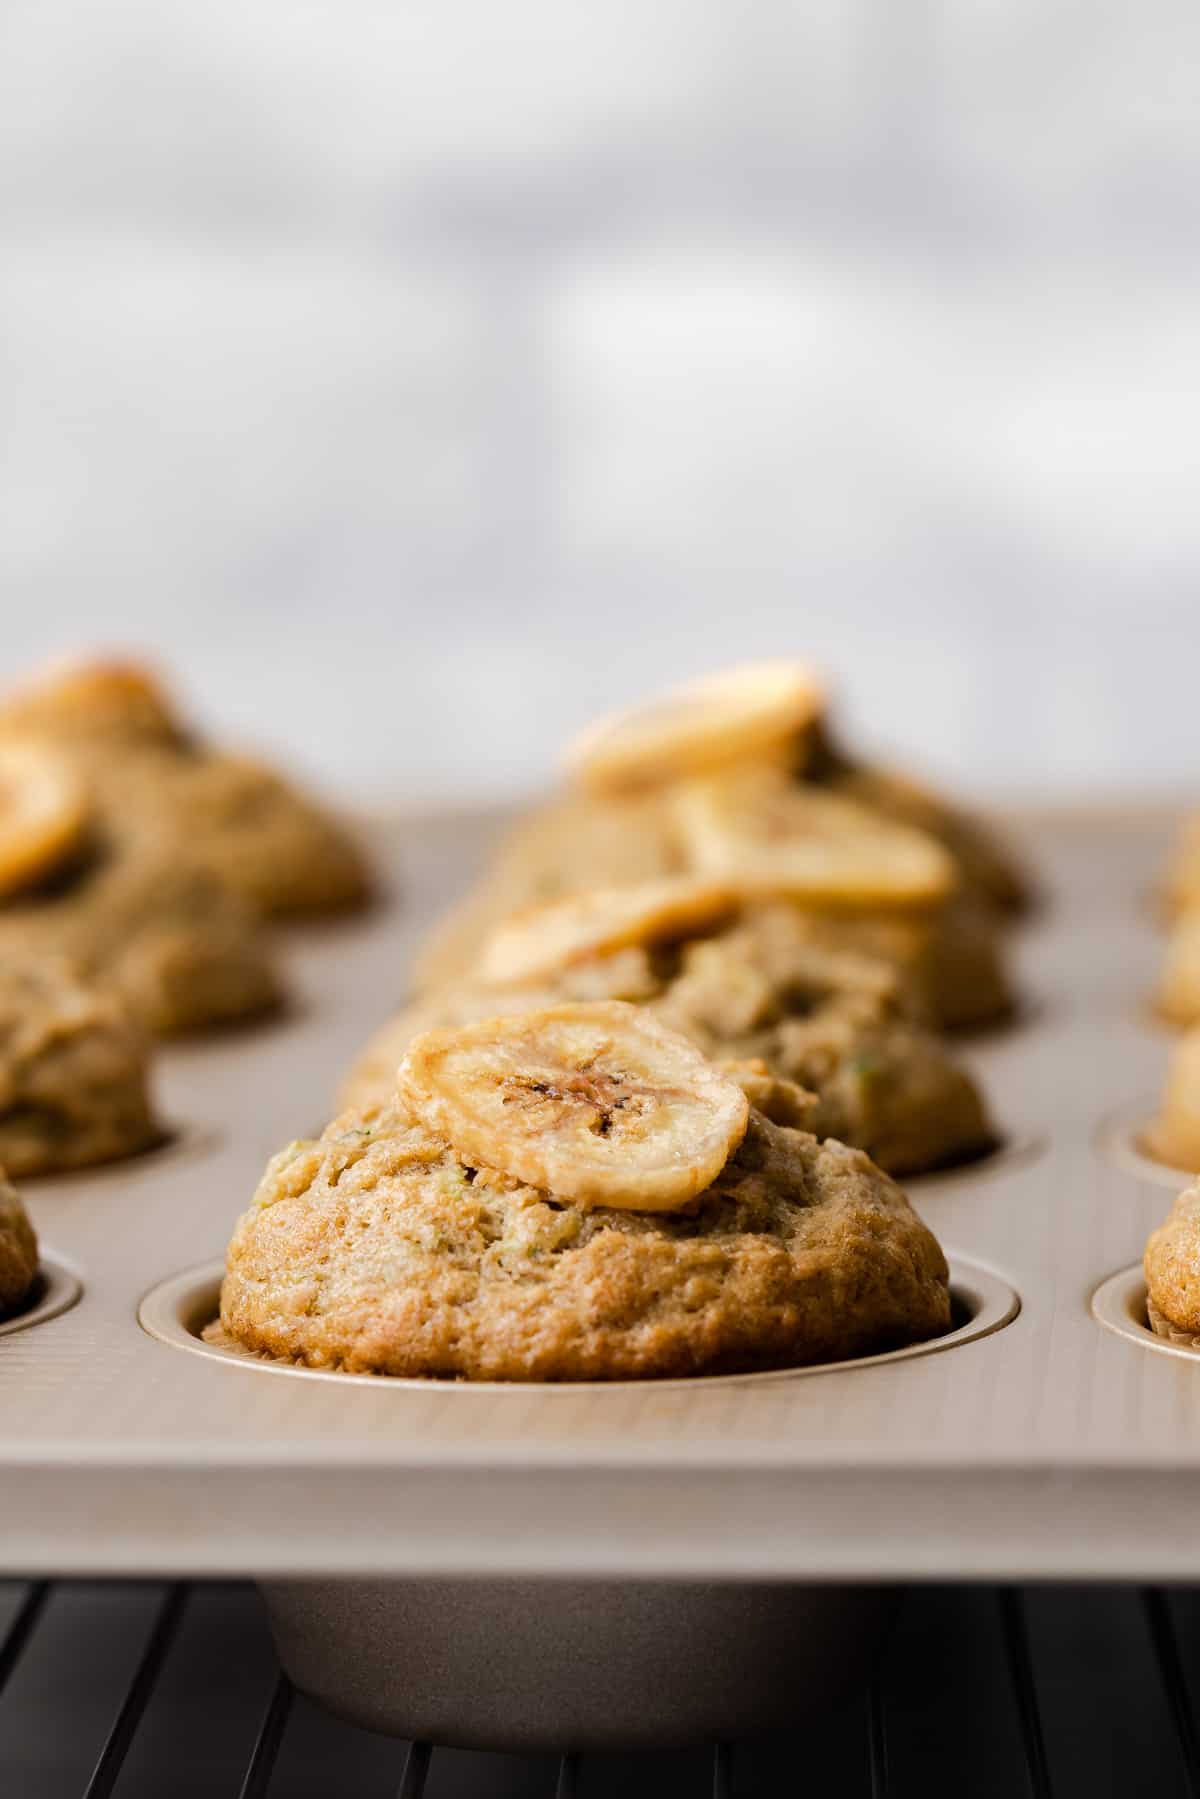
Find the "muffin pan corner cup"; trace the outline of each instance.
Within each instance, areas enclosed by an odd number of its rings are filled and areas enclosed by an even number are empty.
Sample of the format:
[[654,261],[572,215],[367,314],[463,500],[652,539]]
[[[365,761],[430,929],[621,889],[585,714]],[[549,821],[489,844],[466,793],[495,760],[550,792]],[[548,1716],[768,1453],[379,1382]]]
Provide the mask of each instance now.
[[[1030,1011],[979,1060],[979,1072],[1009,1147],[989,1160],[912,1182],[913,1200],[950,1251],[959,1310],[954,1333],[936,1342],[828,1368],[680,1381],[502,1388],[283,1369],[199,1340],[215,1309],[220,1253],[271,1152],[330,1112],[336,1076],[396,999],[416,940],[473,874],[481,834],[471,823],[379,826],[377,849],[405,868],[402,903],[289,950],[306,1003],[283,1026],[163,1051],[165,1111],[188,1131],[191,1147],[28,1190],[49,1278],[86,1270],[85,1300],[33,1329],[54,1293],[0,1328],[0,1483],[5,1495],[5,1572],[248,1574],[262,1583],[285,1665],[297,1683],[346,1715],[388,1730],[499,1745],[665,1742],[789,1721],[861,1678],[888,1612],[888,1589],[907,1578],[1200,1578],[1193,1495],[1200,1468],[1200,1359],[1148,1333],[1134,1276],[1147,1232],[1165,1213],[1174,1178],[1108,1155],[1102,1134],[1115,1102],[1152,1090],[1163,1056],[1135,1005],[1155,950],[1135,901],[1161,840],[1161,819],[1123,809],[1027,817],[1019,827],[1050,898],[1014,939]],[[1120,1330],[1092,1309],[1115,1269],[1128,1271]]]

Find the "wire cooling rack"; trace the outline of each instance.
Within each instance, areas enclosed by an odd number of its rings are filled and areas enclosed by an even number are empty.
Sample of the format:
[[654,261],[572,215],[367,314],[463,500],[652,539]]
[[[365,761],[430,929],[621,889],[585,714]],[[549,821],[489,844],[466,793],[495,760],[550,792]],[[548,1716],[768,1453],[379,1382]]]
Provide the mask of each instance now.
[[1200,1591],[1124,1587],[928,1587],[907,1593],[870,1689],[846,1708],[778,1738],[669,1752],[521,1757],[401,1743],[341,1724],[295,1693],[278,1669],[259,1601],[249,1586],[35,1582],[0,1585],[0,1791],[14,1799],[219,1799],[596,1799],[619,1792],[623,1799],[751,1799],[834,1791],[840,1799],[936,1799],[1153,1794],[1155,1799],[1200,1799],[1196,1707],[1200,1700]]

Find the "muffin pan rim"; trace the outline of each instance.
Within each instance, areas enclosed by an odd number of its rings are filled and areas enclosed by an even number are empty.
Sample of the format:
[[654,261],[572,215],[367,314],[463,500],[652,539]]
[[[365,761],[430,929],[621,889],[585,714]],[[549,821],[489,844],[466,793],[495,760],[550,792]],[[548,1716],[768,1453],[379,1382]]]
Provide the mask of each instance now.
[[479,1393],[518,1395],[561,1393],[575,1395],[636,1390],[670,1391],[755,1386],[823,1375],[846,1374],[950,1351],[998,1333],[1019,1316],[1023,1305],[1018,1290],[1003,1276],[979,1262],[948,1250],[951,1294],[958,1306],[975,1305],[966,1318],[943,1336],[862,1357],[756,1372],[602,1381],[490,1381],[390,1376],[315,1368],[270,1359],[203,1341],[185,1317],[201,1308],[212,1316],[224,1264],[216,1260],[181,1271],[150,1289],[137,1306],[137,1322],[148,1335],[166,1346],[238,1369],[367,1388],[425,1393]]
[[[1001,1178],[1014,1170],[1026,1167],[1044,1156],[1051,1144],[1047,1133],[1029,1129],[1007,1130],[997,1129],[994,1146],[978,1153],[917,1173],[892,1176],[905,1192],[915,1192],[918,1202],[927,1195],[934,1196],[943,1189]],[[981,1083],[986,1088],[986,1078]]]
[[52,1320],[71,1310],[82,1298],[84,1290],[82,1275],[70,1261],[41,1245],[33,1301],[6,1317],[0,1317],[0,1337],[16,1334]]

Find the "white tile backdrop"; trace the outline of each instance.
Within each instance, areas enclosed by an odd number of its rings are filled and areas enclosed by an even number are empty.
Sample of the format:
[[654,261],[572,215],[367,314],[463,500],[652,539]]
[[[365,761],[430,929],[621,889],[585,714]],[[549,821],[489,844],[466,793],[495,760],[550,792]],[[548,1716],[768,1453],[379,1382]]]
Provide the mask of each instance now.
[[148,645],[176,664],[209,719],[371,794],[508,792],[536,780],[561,735],[587,710],[737,654],[798,650],[841,670],[858,732],[950,778],[1002,791],[1200,783],[1200,14],[1194,6],[1067,0],[813,0],[404,0],[207,0],[202,8],[155,0],[9,0],[0,10],[0,673],[78,643]]

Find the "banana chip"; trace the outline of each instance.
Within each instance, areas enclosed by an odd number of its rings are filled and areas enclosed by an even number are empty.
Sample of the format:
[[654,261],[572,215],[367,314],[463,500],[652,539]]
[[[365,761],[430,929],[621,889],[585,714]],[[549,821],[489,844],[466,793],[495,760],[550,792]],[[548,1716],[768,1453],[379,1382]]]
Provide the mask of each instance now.
[[600,721],[580,735],[566,756],[570,771],[583,786],[599,793],[665,783],[742,760],[781,756],[822,716],[825,692],[812,672],[802,664],[781,661],[742,665],[683,685],[659,698]]
[[14,690],[0,709],[0,728],[68,737],[77,735],[132,736],[176,740],[181,730],[164,688],[149,669],[131,661],[69,660],[54,665],[38,678]]
[[397,1072],[398,1091],[419,1119],[448,1140],[460,1157],[582,1205],[641,1211],[670,1211],[684,1206],[713,1182],[747,1130],[748,1103],[742,1090],[684,1039],[644,1011],[619,1001],[551,1008],[516,1018],[491,1019],[459,1030],[430,1031],[412,1043]]
[[0,898],[19,891],[53,872],[79,848],[90,823],[88,797],[80,780],[53,752],[37,743],[0,739]]
[[520,911],[495,930],[483,946],[478,973],[485,982],[502,983],[541,977],[593,956],[701,933],[731,914],[737,902],[727,886],[708,879],[680,876],[621,887],[607,887]]
[[956,886],[957,870],[951,854],[925,832],[888,820],[867,808],[768,770],[751,768],[682,784],[675,797],[676,817],[686,854],[695,870],[731,884],[747,897],[787,897],[813,905],[851,909],[932,905],[943,901]]

